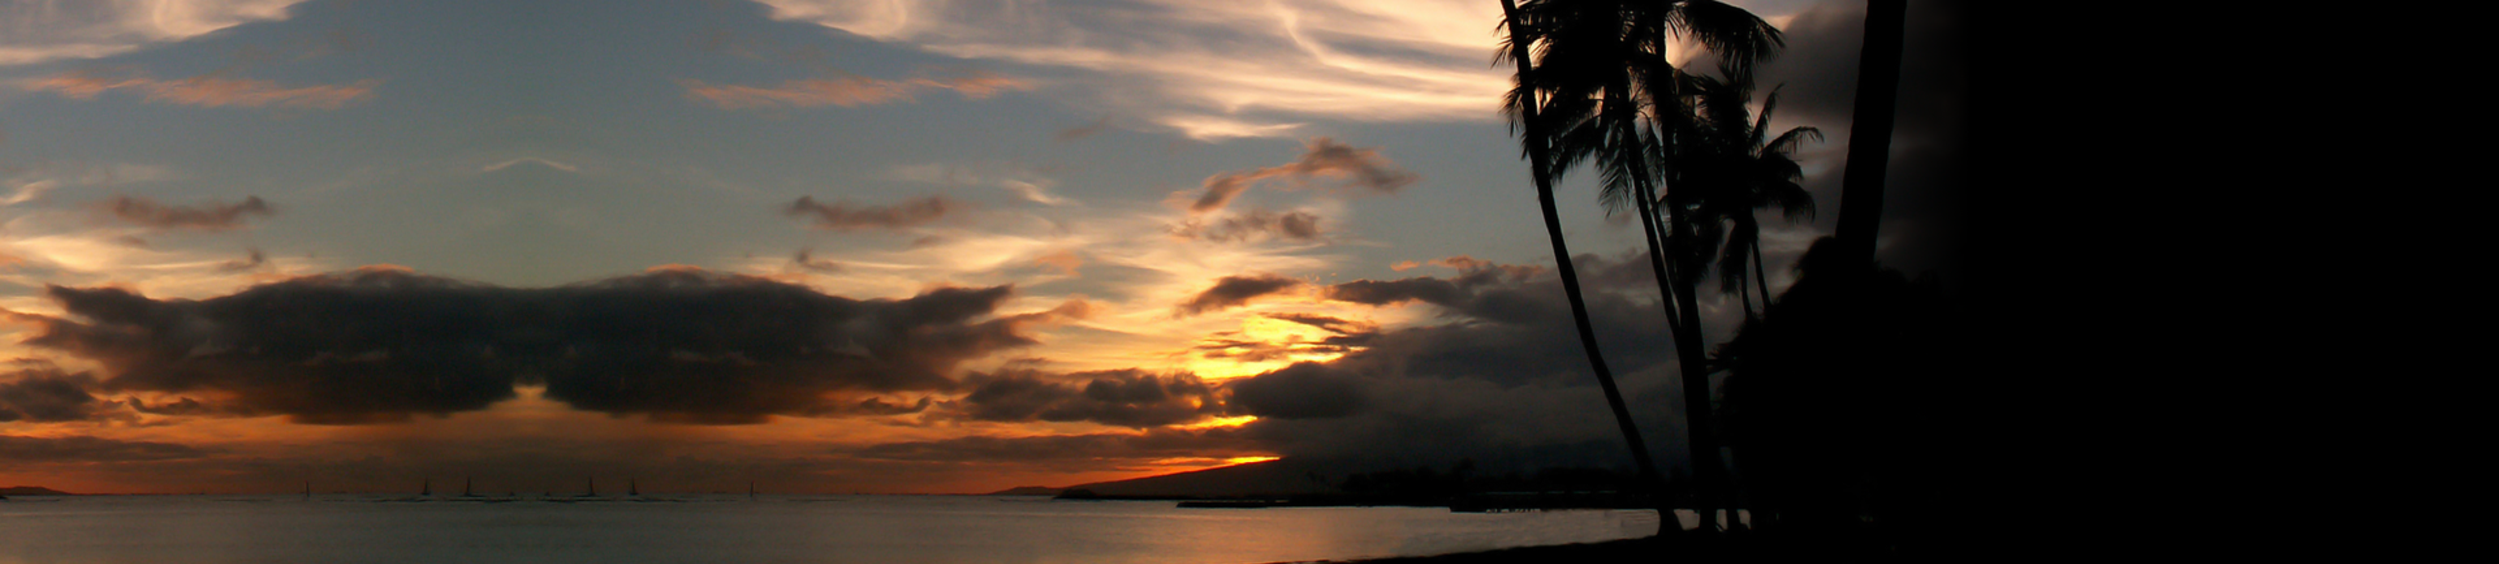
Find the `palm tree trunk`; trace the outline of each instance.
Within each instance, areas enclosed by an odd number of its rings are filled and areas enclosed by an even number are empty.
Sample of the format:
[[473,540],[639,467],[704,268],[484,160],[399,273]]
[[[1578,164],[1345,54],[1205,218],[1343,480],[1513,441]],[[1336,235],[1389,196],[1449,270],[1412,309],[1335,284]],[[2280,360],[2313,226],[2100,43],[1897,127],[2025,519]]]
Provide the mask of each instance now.
[[1656,199],[1653,187],[1645,176],[1645,170],[1635,175],[1635,197],[1638,201],[1635,211],[1641,215],[1650,263],[1661,294],[1660,304],[1669,322],[1670,335],[1682,326],[1677,308],[1671,296],[1670,284],[1671,278],[1663,253],[1660,234],[1662,230],[1657,221],[1654,207]]
[[[1709,379],[1694,282],[1697,272],[1692,276],[1678,276],[1673,285],[1673,298],[1684,315],[1681,320],[1683,328],[1673,334],[1680,363],[1688,431],[1694,470],[1695,511],[1700,515],[1700,530],[1708,531],[1717,529],[1716,508],[1720,506],[1718,500],[1726,480],[1714,430]],[[1689,241],[1694,237],[1689,217],[1669,217],[1670,246],[1677,240]],[[1681,256],[1688,250],[1669,247],[1669,256]]]
[[[1552,186],[1548,138],[1537,112],[1537,101],[1530,99],[1522,115],[1524,142],[1531,162],[1532,174],[1549,240],[1557,262],[1557,270],[1571,309],[1583,349],[1600,384],[1620,430],[1629,446],[1642,477],[1654,491],[1662,493],[1654,463],[1598,346],[1562,230]],[[1526,42],[1513,41],[1511,48],[1521,84],[1530,84],[1531,59]],[[1519,28],[1519,16],[1514,0],[1502,0],[1508,29],[1515,33]],[[1661,531],[1674,526],[1675,520],[1669,504],[1659,495]]]
[[1836,237],[1846,256],[1872,263],[1883,200],[1884,182],[1894,121],[1905,20],[1905,0],[1869,0],[1859,71]]

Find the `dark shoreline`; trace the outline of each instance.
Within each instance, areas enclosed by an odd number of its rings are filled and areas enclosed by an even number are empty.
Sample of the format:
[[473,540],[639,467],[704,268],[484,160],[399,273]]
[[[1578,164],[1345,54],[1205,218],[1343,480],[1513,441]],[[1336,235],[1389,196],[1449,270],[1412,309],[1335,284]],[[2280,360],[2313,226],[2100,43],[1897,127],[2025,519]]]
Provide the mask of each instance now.
[[1436,555],[1390,557],[1371,559],[1315,561],[1319,564],[1484,564],[1580,562],[1653,561],[1662,556],[1667,548],[1658,537],[1648,537],[1589,543],[1519,547]]

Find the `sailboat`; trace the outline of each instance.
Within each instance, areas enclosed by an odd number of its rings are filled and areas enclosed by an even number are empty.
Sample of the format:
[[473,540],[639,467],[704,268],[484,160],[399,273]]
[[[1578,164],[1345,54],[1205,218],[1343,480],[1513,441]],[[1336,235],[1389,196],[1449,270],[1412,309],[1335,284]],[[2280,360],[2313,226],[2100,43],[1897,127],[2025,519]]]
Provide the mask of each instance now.
[[629,488],[628,497],[639,497],[638,488],[638,482],[631,478],[629,478]]
[[424,481],[420,492],[419,497],[432,497],[433,495],[430,488],[430,478]]
[[308,480],[304,483],[303,494],[303,500],[310,501],[312,497],[312,490]]
[[753,481],[750,481],[750,487],[748,492],[750,500],[756,499],[757,494],[755,484]]

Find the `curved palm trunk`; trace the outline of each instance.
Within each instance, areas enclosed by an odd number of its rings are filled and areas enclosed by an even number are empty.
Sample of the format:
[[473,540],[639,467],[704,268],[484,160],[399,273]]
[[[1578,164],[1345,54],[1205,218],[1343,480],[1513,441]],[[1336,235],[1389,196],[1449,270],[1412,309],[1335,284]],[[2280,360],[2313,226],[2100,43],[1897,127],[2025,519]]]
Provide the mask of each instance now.
[[[1620,430],[1628,444],[1643,479],[1654,489],[1659,481],[1653,460],[1629,412],[1616,383],[1599,349],[1561,227],[1552,187],[1548,138],[1536,111],[1535,100],[1530,100],[1522,116],[1524,141],[1531,163],[1533,181],[1537,189],[1541,211],[1557,264],[1557,271],[1568,299],[1583,349],[1605,395]],[[1532,61],[1526,43],[1513,41],[1512,54],[1523,84],[1530,73]],[[1514,33],[1519,27],[1518,13],[1514,0],[1502,0],[1508,27]],[[1660,497],[1661,533],[1675,524],[1671,509]]]

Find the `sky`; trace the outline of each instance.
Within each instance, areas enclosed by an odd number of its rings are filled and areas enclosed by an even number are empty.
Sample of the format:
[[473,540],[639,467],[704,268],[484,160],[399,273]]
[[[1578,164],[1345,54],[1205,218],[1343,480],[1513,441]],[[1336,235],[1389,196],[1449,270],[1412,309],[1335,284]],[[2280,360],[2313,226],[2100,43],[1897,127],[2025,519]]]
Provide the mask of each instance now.
[[[468,476],[490,491],[560,491],[593,476],[659,491],[969,492],[1119,479],[1283,457],[1441,465],[1462,457],[1528,466],[1629,464],[1576,342],[1517,141],[1497,109],[1511,67],[1495,65],[1497,1],[580,0],[389,2],[346,0],[0,0],[0,361],[0,484],[104,492],[397,491]],[[1963,88],[1953,14],[1914,5],[1879,257],[1893,267],[1950,274]],[[1816,126],[1826,137],[1798,153],[1821,212],[1804,221],[1765,221],[1771,288],[1793,282],[1787,265],[1835,223],[1861,21],[1859,2],[1736,1],[1785,31],[1788,45],[1763,73],[1781,92],[1773,127]],[[1559,203],[1604,345],[1656,450],[1681,445],[1676,368],[1634,221],[1606,214],[1585,171],[1566,177]],[[1742,315],[1734,297],[1703,292],[1709,340],[1723,341]]]

